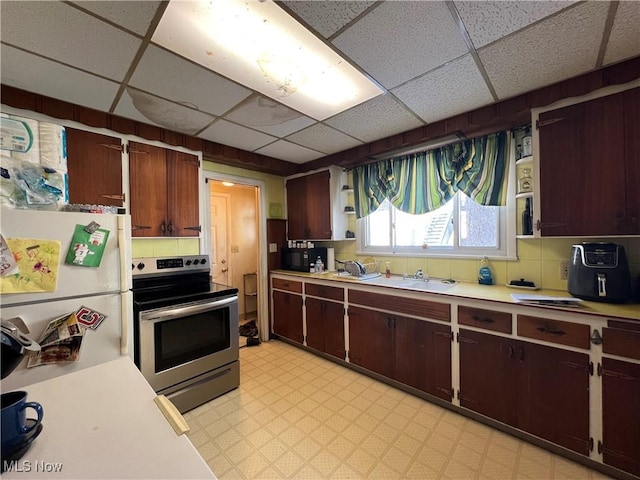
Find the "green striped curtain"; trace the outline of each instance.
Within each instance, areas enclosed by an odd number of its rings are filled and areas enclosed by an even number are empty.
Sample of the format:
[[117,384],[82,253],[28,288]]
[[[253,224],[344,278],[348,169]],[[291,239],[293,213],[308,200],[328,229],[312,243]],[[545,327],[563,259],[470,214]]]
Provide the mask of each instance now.
[[509,162],[509,132],[505,131],[456,143],[432,150],[394,158],[376,163],[359,166],[353,169],[356,218],[361,218],[375,211],[386,197],[397,209],[407,213],[420,214],[435,210],[450,201],[457,191],[461,191],[481,205],[494,205],[501,206],[506,204]]

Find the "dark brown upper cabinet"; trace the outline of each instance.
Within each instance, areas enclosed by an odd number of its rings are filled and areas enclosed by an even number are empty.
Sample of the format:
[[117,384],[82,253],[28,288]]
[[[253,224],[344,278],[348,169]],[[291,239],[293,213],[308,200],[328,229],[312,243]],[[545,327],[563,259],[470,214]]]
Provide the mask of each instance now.
[[145,144],[129,142],[130,174],[130,197],[132,224],[132,236],[137,237],[198,237],[201,230],[199,219],[199,172],[200,166],[198,156]]
[[67,164],[69,187],[69,203],[84,204],[105,205],[122,207],[125,199],[123,191],[122,168],[122,158],[123,148],[121,139],[99,134],[65,127],[67,146]]
[[537,228],[542,236],[587,236],[640,235],[640,134],[640,87],[615,94],[541,113],[538,120],[539,138],[540,209]]

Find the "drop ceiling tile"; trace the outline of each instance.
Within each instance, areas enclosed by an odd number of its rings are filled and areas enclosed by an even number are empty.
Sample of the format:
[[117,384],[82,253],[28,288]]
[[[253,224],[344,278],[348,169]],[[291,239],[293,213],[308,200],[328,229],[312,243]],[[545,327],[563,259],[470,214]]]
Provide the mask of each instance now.
[[154,45],[149,45],[145,51],[129,83],[130,85],[178,103],[184,104],[198,110],[220,116],[250,95],[251,91],[183,58],[166,51]]
[[193,135],[215,120],[213,116],[194,110],[182,105],[176,104],[141,91],[128,87],[123,94],[114,112],[117,115],[166,128],[170,130]]
[[149,28],[158,8],[162,2],[148,0],[140,1],[83,0],[72,2],[80,7],[90,11],[108,20],[140,35],[145,36]]
[[493,98],[471,55],[468,54],[445,65],[417,79],[411,81],[392,91],[398,98],[426,122],[430,123],[468,111],[493,102]]
[[391,95],[387,94],[375,98],[327,120],[324,123],[350,135],[364,142],[370,142],[422,126],[424,124],[404,107]]
[[640,2],[636,1],[619,2],[611,33],[604,57],[604,65],[615,63],[635,56],[640,55]]
[[18,88],[102,111],[108,111],[118,91],[119,84],[101,78],[22,51],[6,45],[2,45],[0,57],[0,75],[1,83]]
[[608,2],[584,2],[579,5],[492,44],[478,51],[479,56],[499,98],[504,99],[536,89],[595,69],[609,4]]
[[2,41],[96,74],[118,81],[123,79],[141,43],[140,39],[61,2],[2,1],[2,14],[1,21]]
[[284,1],[283,3],[308,24],[324,37],[328,38],[350,22],[372,5],[376,3],[375,1]]
[[220,119],[197,136],[211,141],[249,151],[253,151],[270,143],[276,140],[276,138],[266,134]]
[[546,1],[455,1],[454,3],[475,47],[479,48],[520,29],[573,4],[573,1]]
[[316,121],[272,99],[258,94],[254,94],[223,117],[236,123],[248,126],[277,137],[283,137],[307,127]]
[[329,154],[334,153],[354,147],[363,143],[360,141],[334,129],[328,126],[319,123],[291,135],[287,137],[287,140],[312,149]]
[[279,140],[275,142],[257,150],[256,153],[299,164],[314,160],[325,156],[325,154],[299,145],[294,144],[285,140]]
[[356,22],[335,38],[333,42],[340,50],[358,64],[376,80],[388,89],[395,87],[468,52],[450,12],[445,2],[423,1],[391,1],[384,3]]

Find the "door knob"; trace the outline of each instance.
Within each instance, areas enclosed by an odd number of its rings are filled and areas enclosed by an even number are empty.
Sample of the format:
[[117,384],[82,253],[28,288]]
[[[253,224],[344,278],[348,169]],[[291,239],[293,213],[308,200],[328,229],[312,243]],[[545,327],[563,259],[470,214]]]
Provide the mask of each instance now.
[[225,268],[221,270],[222,273],[226,273],[228,270],[229,269]]
[[226,263],[226,260],[223,259],[222,261],[221,259],[221,263],[224,264]]

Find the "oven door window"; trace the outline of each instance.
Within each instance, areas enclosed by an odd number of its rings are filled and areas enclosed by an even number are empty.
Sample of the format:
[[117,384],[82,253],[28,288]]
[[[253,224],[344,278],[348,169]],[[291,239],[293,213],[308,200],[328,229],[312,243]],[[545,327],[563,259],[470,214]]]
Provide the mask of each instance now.
[[230,333],[229,308],[222,308],[193,314],[188,316],[155,323],[154,328],[155,350],[155,369],[156,373],[164,371],[230,348]]

